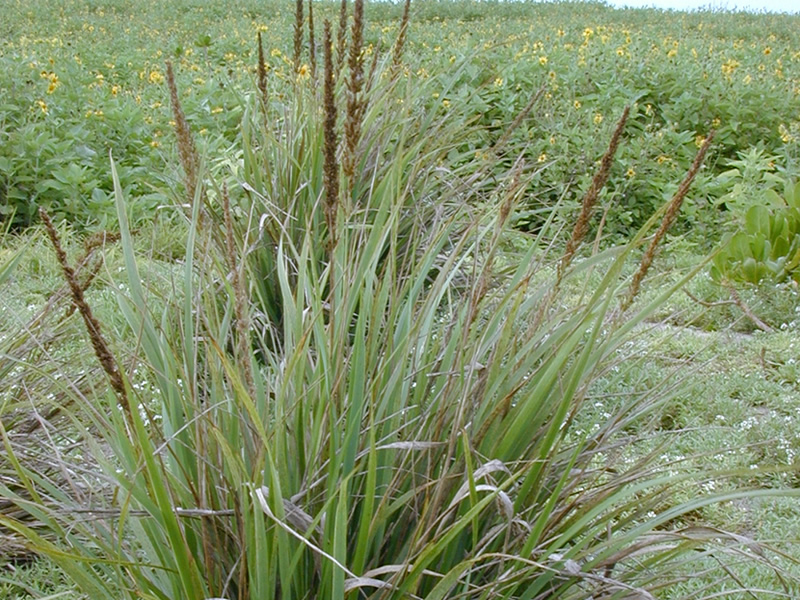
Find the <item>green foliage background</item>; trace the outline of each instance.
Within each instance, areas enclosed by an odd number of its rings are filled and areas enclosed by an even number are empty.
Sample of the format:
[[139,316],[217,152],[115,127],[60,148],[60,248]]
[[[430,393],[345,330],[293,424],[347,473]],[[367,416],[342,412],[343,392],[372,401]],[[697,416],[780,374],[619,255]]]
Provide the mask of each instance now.
[[[556,3],[432,2],[413,2],[405,75],[411,87],[427,83],[430,104],[471,126],[469,136],[454,151],[453,162],[488,160],[486,151],[539,88],[544,94],[530,116],[513,132],[512,140],[542,172],[528,189],[527,208],[517,215],[517,227],[535,229],[541,225],[540,208],[552,208],[563,196],[567,215],[572,214],[621,109],[628,102],[635,108],[629,138],[619,155],[605,201],[613,214],[606,232],[626,237],[671,195],[694,155],[697,141],[712,128],[718,129],[715,150],[683,211],[681,227],[703,240],[717,239],[727,214],[717,201],[730,191],[730,180],[719,177],[741,153],[756,147],[772,158],[770,169],[794,176],[798,169],[800,73],[800,17],[725,13],[666,13],[654,10],[622,11],[599,4]],[[291,82],[289,58],[284,54],[291,45],[293,7],[288,3],[237,0],[220,5],[185,0],[140,2],[68,0],[49,2],[6,2],[0,60],[0,214],[16,226],[30,224],[39,205],[79,227],[109,226],[114,219],[106,157],[109,147],[118,158],[122,187],[135,201],[134,221],[151,217],[155,209],[168,203],[169,177],[156,175],[175,162],[163,76],[165,59],[175,60],[185,112],[210,157],[237,141],[243,108],[242,95],[253,91],[256,31],[264,35],[272,90],[279,98]],[[387,49],[396,37],[401,6],[379,3],[367,6],[367,53]],[[336,3],[320,3],[316,9],[319,23],[326,16],[335,21]],[[495,161],[498,174],[507,169],[514,157],[511,152]]]

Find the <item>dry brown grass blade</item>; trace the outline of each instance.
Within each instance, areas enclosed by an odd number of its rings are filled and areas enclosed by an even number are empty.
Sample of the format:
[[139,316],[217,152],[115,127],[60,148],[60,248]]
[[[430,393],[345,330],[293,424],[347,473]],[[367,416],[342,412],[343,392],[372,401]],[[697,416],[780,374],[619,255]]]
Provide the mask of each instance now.
[[624,313],[630,306],[640,290],[641,284],[652,263],[659,245],[676,218],[680,210],[683,201],[688,192],[693,181],[700,169],[708,149],[716,132],[712,130],[708,135],[701,146],[687,174],[669,203],[659,228],[642,258],[639,268],[635,274],[625,297],[620,307],[620,313]]

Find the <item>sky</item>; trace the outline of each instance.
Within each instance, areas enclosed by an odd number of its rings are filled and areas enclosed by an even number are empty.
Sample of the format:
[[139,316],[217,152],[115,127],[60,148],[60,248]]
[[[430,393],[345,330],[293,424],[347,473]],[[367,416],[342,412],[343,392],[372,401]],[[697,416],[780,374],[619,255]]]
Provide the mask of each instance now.
[[667,9],[686,10],[705,8],[732,10],[734,9],[775,12],[789,12],[796,13],[800,12],[800,1],[796,0],[608,0],[609,4],[616,6],[654,6]]

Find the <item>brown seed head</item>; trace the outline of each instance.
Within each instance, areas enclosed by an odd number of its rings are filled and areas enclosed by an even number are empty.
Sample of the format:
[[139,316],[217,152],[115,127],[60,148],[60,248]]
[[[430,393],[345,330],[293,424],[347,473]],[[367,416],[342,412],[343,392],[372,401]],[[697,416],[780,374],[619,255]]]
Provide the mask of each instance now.
[[639,292],[642,281],[646,275],[652,263],[658,247],[661,241],[677,216],[683,201],[688,192],[693,181],[700,169],[708,149],[715,135],[716,131],[712,130],[705,139],[684,179],[668,205],[660,226],[643,256],[639,268],[633,278],[627,294],[620,307],[620,313],[624,313],[628,309]]
[[114,357],[101,332],[100,322],[94,316],[84,296],[84,290],[78,280],[74,270],[69,263],[57,232],[48,214],[44,209],[40,208],[39,213],[55,251],[59,263],[70,290],[74,304],[83,320],[96,356],[102,367],[106,373],[122,407],[127,415],[130,416],[130,404],[126,388]]
[[598,197],[609,176],[615,154],[626,122],[629,115],[630,106],[626,106],[621,117],[618,122],[613,133],[607,149],[601,160],[601,163],[582,201],[581,211],[573,229],[572,235],[568,243],[559,265],[558,279],[560,280],[578,248],[589,229],[589,221]]
[[298,73],[300,69],[303,35],[303,24],[304,20],[303,13],[303,0],[296,0],[296,4],[294,30],[294,49],[293,62],[294,72]]
[[173,116],[175,133],[177,138],[179,158],[184,172],[186,189],[189,203],[193,202],[197,185],[197,172],[199,161],[196,149],[189,125],[181,106],[179,99],[171,62],[167,61],[166,65],[167,79]]
[[337,36],[337,57],[336,72],[338,73],[341,69],[344,63],[347,40],[347,0],[341,0],[339,16],[339,22]]
[[267,75],[267,71],[263,49],[261,32],[259,30],[258,35],[258,63],[257,67],[258,79],[258,86],[261,96],[261,100],[264,106],[265,111],[268,104]]
[[348,64],[349,68],[349,77],[347,83],[347,109],[345,124],[345,149],[344,170],[345,174],[352,183],[357,159],[356,153],[361,133],[362,102],[361,93],[363,86],[363,19],[364,13],[363,0],[356,0],[354,6],[354,19],[351,34],[351,39]]
[[326,20],[324,24],[323,42],[324,54],[324,173],[325,199],[324,207],[326,223],[329,234],[329,243],[332,249],[336,244],[336,219],[338,210],[339,194],[339,168],[336,156],[338,141],[336,131],[337,112],[334,95],[335,87],[335,78],[331,47],[332,46],[330,22]]
[[309,40],[309,50],[310,68],[312,80],[316,80],[316,54],[315,37],[313,15],[313,0],[309,0],[308,5],[308,18]]
[[393,49],[391,70],[393,77],[397,74],[401,65],[403,52],[408,28],[410,7],[410,0],[405,0],[403,13],[397,38]]

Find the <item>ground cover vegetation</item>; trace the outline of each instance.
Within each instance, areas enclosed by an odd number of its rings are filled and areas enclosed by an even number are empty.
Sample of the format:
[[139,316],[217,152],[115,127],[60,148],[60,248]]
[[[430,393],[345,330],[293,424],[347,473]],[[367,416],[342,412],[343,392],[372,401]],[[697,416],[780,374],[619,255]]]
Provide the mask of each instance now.
[[798,410],[797,361],[800,195],[796,182],[800,84],[797,17],[614,10],[598,4],[415,3],[411,4],[315,3],[64,2],[9,4],[1,53],[0,154],[2,324],[0,328],[0,527],[3,597],[146,598],[630,598],[796,597],[800,588],[797,493]]

